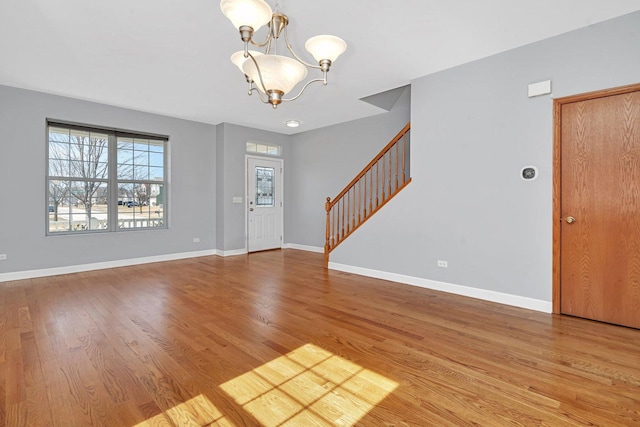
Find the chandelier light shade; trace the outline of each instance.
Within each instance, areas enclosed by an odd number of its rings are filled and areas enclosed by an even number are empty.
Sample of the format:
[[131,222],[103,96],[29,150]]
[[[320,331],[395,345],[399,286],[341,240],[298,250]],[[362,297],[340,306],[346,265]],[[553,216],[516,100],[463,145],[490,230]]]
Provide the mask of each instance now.
[[[278,55],[260,55],[254,57],[255,61],[249,58],[243,62],[242,70],[253,82],[263,82],[257,85],[258,89],[267,94],[271,91],[279,91],[283,94],[289,93],[293,88],[307,76],[307,68],[301,63],[289,57]],[[258,68],[261,72],[261,79],[258,73]]]
[[[247,60],[250,60],[250,58],[245,57],[245,52],[242,50],[234,53],[231,57],[231,62],[235,65],[244,73],[243,67],[243,63]],[[263,55],[261,52],[251,50],[249,52],[254,58],[258,56]]]
[[[262,102],[270,104],[275,108],[282,102],[296,100],[312,82],[320,82],[327,85],[327,76],[332,64],[346,50],[347,45],[341,38],[330,35],[321,35],[310,38],[305,45],[306,50],[314,57],[316,64],[306,62],[295,53],[288,39],[287,30],[289,19],[286,15],[273,10],[264,0],[221,0],[220,6],[223,13],[239,31],[245,49],[232,54],[231,60],[244,74],[249,86],[248,95],[257,92]],[[295,96],[284,98],[300,83],[306,78],[309,68],[316,69],[322,73],[322,77],[308,80]],[[265,24],[270,28],[263,42],[255,42],[254,33]],[[278,40],[283,33],[285,47],[292,57],[278,54]],[[249,44],[260,48],[264,48],[264,52],[249,50]]]
[[264,0],[222,0],[220,6],[223,13],[231,22],[238,29],[244,26],[251,27],[255,31],[270,21],[272,15],[272,11],[269,5]]
[[347,45],[341,38],[330,35],[321,35],[310,38],[305,44],[305,48],[319,63],[323,60],[327,59],[333,62],[338,58],[338,56],[345,52]]

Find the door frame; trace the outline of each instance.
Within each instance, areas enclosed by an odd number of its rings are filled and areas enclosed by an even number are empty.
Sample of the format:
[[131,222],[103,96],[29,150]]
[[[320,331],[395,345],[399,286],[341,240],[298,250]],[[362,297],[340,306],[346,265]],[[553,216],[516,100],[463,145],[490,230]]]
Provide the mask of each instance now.
[[640,91],[640,83],[630,85],[590,92],[554,99],[553,110],[554,123],[553,148],[553,213],[552,221],[553,225],[552,276],[552,312],[555,314],[561,314],[561,232],[562,214],[561,173],[562,161],[561,157],[562,147],[562,106],[566,104],[613,96],[633,92]]
[[282,237],[280,244],[280,249],[284,248],[284,209],[285,205],[284,188],[284,159],[279,157],[261,156],[245,154],[244,169],[244,178],[245,182],[244,189],[244,212],[245,218],[244,222],[245,226],[245,246],[247,254],[250,254],[249,249],[249,196],[248,191],[249,187],[248,176],[248,167],[249,159],[266,160],[279,162],[281,170],[281,176],[280,183],[275,185],[279,186],[281,193],[282,213],[280,226]]

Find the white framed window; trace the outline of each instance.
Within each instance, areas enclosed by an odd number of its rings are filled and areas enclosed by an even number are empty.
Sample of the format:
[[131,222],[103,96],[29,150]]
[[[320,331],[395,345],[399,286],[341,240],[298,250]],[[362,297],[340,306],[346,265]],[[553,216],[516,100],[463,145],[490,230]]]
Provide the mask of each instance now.
[[48,235],[167,228],[167,175],[167,137],[139,134],[121,131],[68,124],[49,121],[47,128],[47,183],[46,187],[47,213],[46,231]]
[[246,141],[246,151],[250,153],[260,154],[262,155],[279,156],[281,155],[282,149],[280,145],[276,145],[268,144],[260,142],[252,141]]

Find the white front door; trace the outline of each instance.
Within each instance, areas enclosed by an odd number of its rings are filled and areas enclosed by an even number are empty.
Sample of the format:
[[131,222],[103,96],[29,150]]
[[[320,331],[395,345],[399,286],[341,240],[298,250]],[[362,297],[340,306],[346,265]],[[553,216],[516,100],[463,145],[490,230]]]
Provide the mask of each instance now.
[[247,246],[248,252],[252,252],[282,247],[283,209],[283,187],[282,172],[283,164],[282,160],[251,157],[247,157],[247,216],[248,224],[247,229],[248,241]]

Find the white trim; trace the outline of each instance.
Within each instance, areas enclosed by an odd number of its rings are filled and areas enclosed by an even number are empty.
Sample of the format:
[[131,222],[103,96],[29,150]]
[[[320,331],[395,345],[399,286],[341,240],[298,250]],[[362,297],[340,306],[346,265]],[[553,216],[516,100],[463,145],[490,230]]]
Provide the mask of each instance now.
[[324,248],[320,247],[311,246],[292,243],[287,243],[283,245],[283,249],[293,249],[311,252],[318,253],[324,253]]
[[217,251],[213,250],[204,250],[202,251],[186,252],[163,255],[103,262],[52,268],[6,273],[0,274],[0,282],[4,282],[18,280],[75,273],[96,270],[136,265],[159,262],[215,255]]
[[410,276],[370,269],[329,262],[328,269],[340,271],[386,280],[450,293],[474,298],[498,303],[533,310],[546,313],[552,313],[552,304],[551,302],[493,291],[469,287]]
[[216,252],[215,254],[222,257],[234,256],[241,255],[245,255],[248,253],[246,248],[242,248],[244,249],[231,250],[227,251],[218,250],[214,251]]

